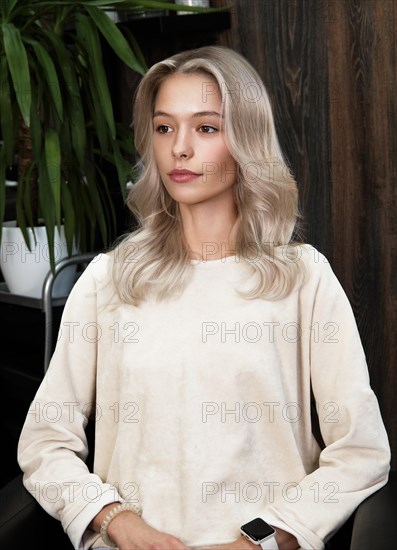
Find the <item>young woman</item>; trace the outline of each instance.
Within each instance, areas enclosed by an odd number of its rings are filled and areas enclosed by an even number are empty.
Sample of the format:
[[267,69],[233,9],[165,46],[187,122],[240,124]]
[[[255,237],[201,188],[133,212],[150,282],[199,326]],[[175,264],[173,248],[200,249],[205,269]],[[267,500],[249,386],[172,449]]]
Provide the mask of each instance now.
[[[367,366],[351,307],[327,260],[313,247],[292,242],[297,218],[297,188],[279,147],[267,92],[257,73],[241,55],[222,47],[207,47],[175,55],[151,68],[141,82],[135,101],[134,122],[137,150],[141,158],[141,174],[127,200],[141,227],[124,238],[110,253],[98,255],[77,282],[65,306],[58,342],[50,367],[33,402],[20,438],[19,459],[26,486],[49,513],[60,519],[75,548],[117,547],[121,550],[209,548],[220,550],[267,548],[324,548],[324,542],[342,525],[361,501],[386,483],[389,469],[389,445],[376,398],[370,387]],[[96,417],[94,472],[86,468],[87,444],[84,430],[90,416]],[[322,450],[312,431],[312,395],[315,400],[323,441]]]

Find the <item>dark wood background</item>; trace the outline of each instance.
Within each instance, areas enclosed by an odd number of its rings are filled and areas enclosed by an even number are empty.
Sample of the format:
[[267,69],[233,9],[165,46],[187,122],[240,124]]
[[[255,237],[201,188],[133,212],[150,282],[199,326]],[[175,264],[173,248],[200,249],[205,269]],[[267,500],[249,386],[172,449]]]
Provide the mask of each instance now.
[[[396,54],[397,4],[396,0],[232,0],[232,28],[220,34],[218,42],[241,52],[258,70],[269,90],[276,118],[280,141],[298,181],[305,238],[327,256],[352,304],[368,361],[372,386],[378,397],[392,448],[392,468],[397,469],[397,415],[394,408],[397,391],[397,101]],[[213,4],[222,5],[223,0],[216,0]]]

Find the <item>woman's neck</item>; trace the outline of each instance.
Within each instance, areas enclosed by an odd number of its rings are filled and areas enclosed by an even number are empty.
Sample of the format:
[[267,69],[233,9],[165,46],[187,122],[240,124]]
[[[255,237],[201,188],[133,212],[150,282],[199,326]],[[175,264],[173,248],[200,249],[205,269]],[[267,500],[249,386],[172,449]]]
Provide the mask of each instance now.
[[210,207],[206,204],[200,204],[188,205],[179,203],[179,208],[185,241],[190,254],[191,259],[216,260],[235,254],[236,239],[238,224],[238,214],[236,205],[234,203],[228,208]]

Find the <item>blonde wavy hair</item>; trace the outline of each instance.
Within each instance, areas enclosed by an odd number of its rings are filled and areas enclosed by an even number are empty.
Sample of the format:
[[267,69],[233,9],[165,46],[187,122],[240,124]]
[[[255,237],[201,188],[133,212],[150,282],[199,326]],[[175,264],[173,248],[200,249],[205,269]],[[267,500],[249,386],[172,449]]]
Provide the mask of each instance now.
[[257,275],[254,287],[247,292],[237,291],[247,299],[261,298],[278,299],[287,295],[295,285],[302,270],[295,244],[292,240],[298,217],[298,197],[296,183],[286,163],[278,141],[270,102],[264,85],[256,71],[241,55],[230,49],[219,46],[210,46],[179,53],[152,66],[140,82],[135,98],[133,120],[136,149],[140,157],[140,175],[127,196],[126,204],[139,222],[139,227],[120,241],[114,250],[113,281],[120,299],[136,306],[151,293],[159,300],[182,292],[194,268],[185,242],[177,203],[168,193],[163,185],[154,159],[152,143],[154,106],[158,90],[164,80],[175,73],[204,73],[217,83],[223,111],[225,138],[231,154],[237,163],[237,176],[234,188],[239,221],[236,242],[236,256],[247,263]]

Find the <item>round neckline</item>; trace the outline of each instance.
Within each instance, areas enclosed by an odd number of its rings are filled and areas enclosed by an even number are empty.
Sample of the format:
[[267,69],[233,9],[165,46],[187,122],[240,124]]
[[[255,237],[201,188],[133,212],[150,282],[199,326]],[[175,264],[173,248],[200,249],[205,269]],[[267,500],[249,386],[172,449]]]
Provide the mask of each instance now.
[[240,260],[239,258],[236,262],[237,255],[228,255],[230,256],[225,256],[218,259],[213,260],[193,259],[190,260],[190,264],[194,266],[198,266],[202,267],[212,265],[221,265],[229,263],[235,261],[237,264]]

